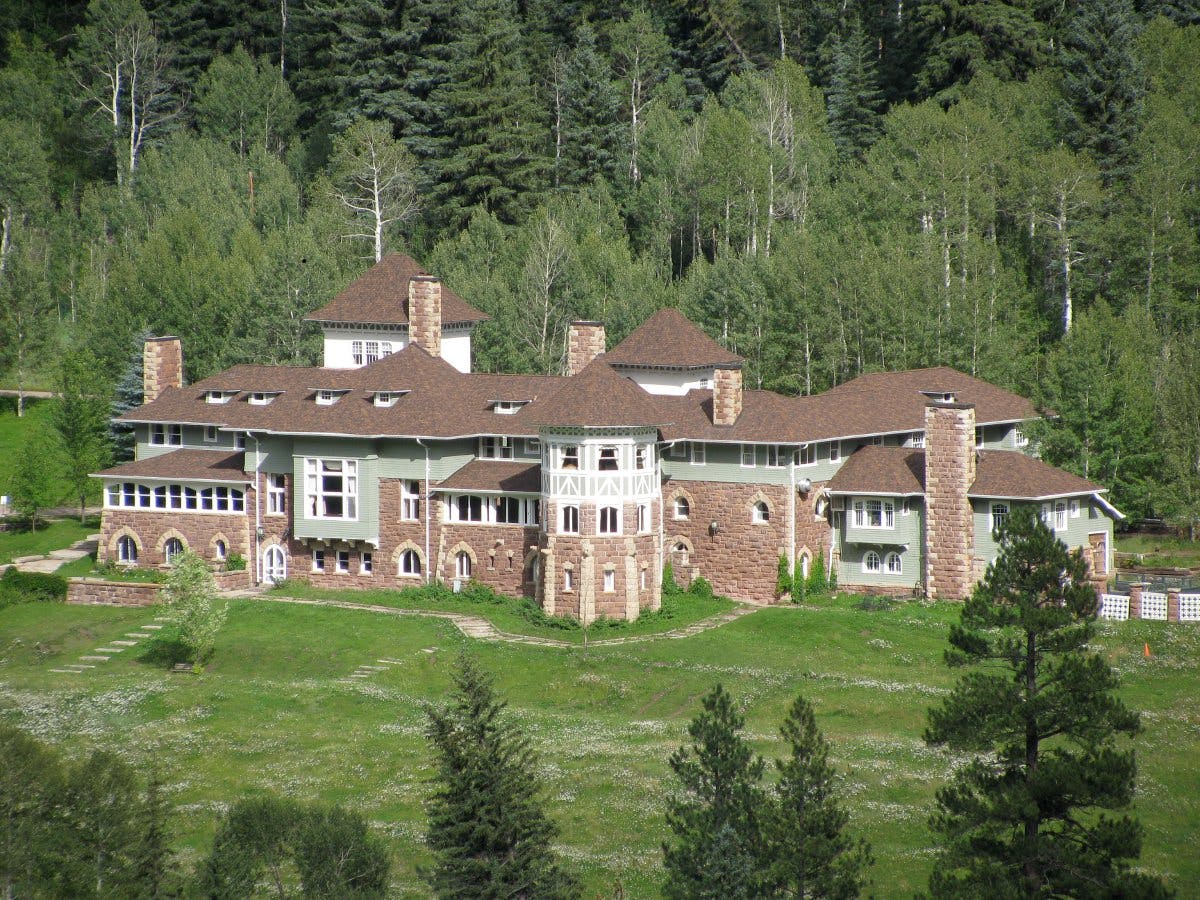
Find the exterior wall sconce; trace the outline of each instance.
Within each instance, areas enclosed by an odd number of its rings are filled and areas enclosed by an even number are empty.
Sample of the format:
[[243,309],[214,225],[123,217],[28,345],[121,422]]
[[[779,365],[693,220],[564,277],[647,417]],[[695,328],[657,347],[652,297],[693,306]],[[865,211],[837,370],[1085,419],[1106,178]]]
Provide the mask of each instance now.
[[720,531],[720,524],[714,520],[709,523],[708,529],[710,536],[716,536]]

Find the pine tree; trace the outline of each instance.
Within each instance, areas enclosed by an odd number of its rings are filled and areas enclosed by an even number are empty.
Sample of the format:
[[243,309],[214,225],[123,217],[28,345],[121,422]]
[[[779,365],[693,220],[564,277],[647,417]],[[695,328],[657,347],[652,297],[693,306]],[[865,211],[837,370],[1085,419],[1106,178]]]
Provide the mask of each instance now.
[[142,405],[144,398],[143,392],[144,388],[143,370],[144,362],[144,343],[152,334],[148,331],[142,331],[137,335],[124,372],[117,383],[111,409],[110,437],[114,461],[121,462],[131,460],[134,452],[135,436],[133,426],[115,421],[123,414]]
[[427,179],[433,181],[436,171],[435,164],[444,134],[446,111],[436,95],[448,80],[451,46],[456,36],[459,19],[454,6],[435,0],[413,0],[404,4],[404,12],[400,27],[402,44],[409,61],[396,111],[398,135],[421,163]]
[[599,176],[612,184],[624,161],[624,134],[619,121],[619,99],[611,77],[611,64],[597,49],[595,32],[589,23],[583,22],[576,31],[575,46],[566,63],[564,83],[563,132],[563,155],[556,183],[566,186],[584,185]]
[[1119,749],[1114,738],[1138,733],[1139,719],[1115,695],[1117,676],[1104,659],[1087,648],[1095,629],[1097,598],[1081,550],[1069,551],[1028,506],[1014,507],[996,536],[1001,550],[961,612],[961,623],[952,626],[946,660],[952,666],[973,665],[941,706],[930,711],[925,742],[973,756],[939,792],[931,827],[945,842],[929,882],[934,897],[1168,896],[1162,882],[1128,868],[1141,852],[1140,824],[1126,814],[1115,818],[1104,811],[1125,809],[1132,799],[1135,775],[1134,751]]
[[1108,184],[1129,174],[1133,161],[1133,145],[1138,133],[1146,87],[1143,69],[1135,51],[1138,32],[1138,21],[1131,0],[1094,0],[1076,4],[1062,39],[1061,54],[1063,100],[1059,106],[1060,133],[1073,148],[1087,150],[1095,160]]
[[452,697],[444,707],[426,706],[427,736],[436,759],[435,788],[427,804],[428,822],[427,842],[435,861],[423,876],[437,897],[470,898],[521,896],[531,898],[575,897],[580,892],[573,878],[565,872],[550,845],[559,831],[544,811],[540,785],[536,777],[537,757],[528,740],[505,713],[505,703],[497,697],[490,679],[468,655],[458,660]]
[[[720,896],[707,891],[739,870],[741,857],[748,861],[750,872],[746,896],[760,896],[767,879],[762,824],[766,795],[761,785],[764,767],[762,758],[754,754],[740,733],[745,719],[734,709],[732,697],[719,684],[702,699],[703,710],[687,727],[692,746],[681,746],[668,760],[681,789],[667,800],[667,823],[675,839],[663,845],[667,881],[663,892],[669,897],[682,898]],[[727,827],[732,832],[716,842]]]
[[382,0],[356,0],[356,2],[338,4],[330,10],[337,32],[330,51],[335,70],[334,83],[338,97],[335,124],[340,130],[360,117],[388,123],[394,130],[400,123],[405,78],[410,62],[402,18],[403,4]]
[[505,222],[515,222],[533,205],[542,186],[543,161],[537,149],[539,143],[538,108],[523,59],[517,11],[513,0],[470,0],[459,8],[455,38],[449,49],[447,78],[431,91],[428,102],[444,111],[431,168],[436,176],[434,208],[439,208],[446,225],[454,229],[467,221],[474,206],[481,205]]
[[811,704],[804,697],[796,697],[781,728],[781,736],[790,745],[791,757],[776,762],[780,776],[766,822],[766,837],[773,881],[790,898],[857,898],[866,884],[864,871],[873,861],[868,845],[861,839],[855,840],[842,833],[850,817],[835,797],[835,771],[828,761],[829,746],[817,728]]
[[172,895],[169,882],[174,869],[172,852],[168,842],[169,805],[162,791],[161,774],[156,765],[151,772],[140,808],[136,814],[136,836],[131,852],[133,895],[140,900],[155,900]]
[[861,24],[856,17],[851,17],[835,45],[827,101],[829,129],[839,154],[844,160],[857,157],[872,144],[881,131],[880,109],[880,96],[871,53]]
[[80,521],[84,519],[87,495],[96,485],[90,474],[107,467],[111,458],[109,427],[110,402],[104,379],[100,375],[97,362],[90,352],[82,348],[75,348],[65,353],[60,366],[58,385],[60,395],[52,411],[51,422],[60,436],[68,482],[80,505]]

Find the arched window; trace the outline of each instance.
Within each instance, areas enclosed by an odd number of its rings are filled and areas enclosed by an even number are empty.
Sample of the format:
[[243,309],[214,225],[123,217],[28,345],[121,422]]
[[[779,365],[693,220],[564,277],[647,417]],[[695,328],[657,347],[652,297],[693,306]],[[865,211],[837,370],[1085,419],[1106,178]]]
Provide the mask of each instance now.
[[867,573],[879,573],[881,570],[881,562],[879,554],[874,551],[868,551],[863,558],[863,571]]
[[681,496],[675,497],[673,508],[674,518],[678,520],[687,520],[690,516],[690,505],[686,497]]
[[218,560],[225,560],[227,556],[227,543],[223,540],[217,540],[214,544],[214,558]]
[[178,538],[172,537],[167,540],[164,545],[164,556],[166,563],[171,564],[176,557],[182,554],[186,549],[182,541]]
[[133,564],[137,562],[138,558],[138,551],[136,542],[133,537],[126,535],[119,538],[117,544],[117,557],[119,563]]
[[681,541],[675,544],[672,550],[679,563],[686,565],[689,561],[689,556],[690,552],[687,544]]
[[802,577],[806,579],[810,576],[811,558],[806,554],[802,554],[800,557],[800,569]]
[[620,532],[619,510],[615,507],[602,507],[599,511],[599,534],[616,534]]
[[902,559],[899,553],[891,552],[886,555],[884,562],[886,571],[890,575],[897,575],[902,574]]
[[471,578],[472,570],[472,563],[470,555],[465,551],[459,551],[456,556],[455,561],[455,572],[456,578],[465,580]]
[[286,578],[286,559],[283,549],[278,545],[272,545],[265,550],[263,556],[263,572],[264,580],[272,584],[280,582]]
[[421,575],[422,570],[420,557],[416,551],[410,548],[405,550],[400,554],[398,568],[398,574],[402,577],[417,577]]
[[765,523],[769,522],[770,516],[769,508],[766,502],[761,500],[754,503],[752,510],[752,521],[756,523]]

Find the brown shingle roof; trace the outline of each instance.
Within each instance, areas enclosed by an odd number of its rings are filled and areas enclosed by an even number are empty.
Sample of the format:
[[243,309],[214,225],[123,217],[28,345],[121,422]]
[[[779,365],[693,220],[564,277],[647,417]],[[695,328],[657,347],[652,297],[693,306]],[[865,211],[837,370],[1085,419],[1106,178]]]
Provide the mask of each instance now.
[[1026,499],[1035,499],[1067,495],[1101,493],[1104,488],[1083,478],[1016,451],[978,451],[976,478],[969,491],[969,496]]
[[698,368],[721,364],[742,363],[742,358],[721,346],[676,309],[664,308],[654,314],[605,355],[609,364],[620,366],[688,368]]
[[[408,325],[408,298],[409,282],[414,276],[427,274],[415,260],[403,253],[392,253],[385,256],[326,305],[304,317],[307,321],[396,325]],[[490,317],[469,305],[442,284],[442,323],[475,322],[486,320]]]
[[656,426],[668,421],[659,402],[662,398],[649,394],[627,377],[619,374],[608,365],[606,355],[601,355],[586,366],[578,375],[565,379],[561,387],[543,403],[532,405],[521,412],[531,424],[563,427]]
[[722,442],[740,442],[801,443],[803,423],[795,411],[796,399],[782,396],[768,391],[744,391],[741,414],[733,425],[715,425],[712,421],[712,391],[694,390],[683,396],[656,396],[655,400],[666,422],[674,423],[661,428],[666,440],[704,440]]
[[837,493],[891,494],[908,495],[924,494],[924,451],[900,447],[865,446],[852,454],[828,483],[829,491]]
[[539,493],[541,489],[541,472],[540,463],[510,462],[500,462],[489,460],[474,460],[463,466],[437,487],[439,491],[466,490],[512,493]]
[[97,476],[166,479],[182,479],[224,481],[246,481],[249,477],[244,470],[244,451],[239,451],[181,449],[118,465],[99,472]]

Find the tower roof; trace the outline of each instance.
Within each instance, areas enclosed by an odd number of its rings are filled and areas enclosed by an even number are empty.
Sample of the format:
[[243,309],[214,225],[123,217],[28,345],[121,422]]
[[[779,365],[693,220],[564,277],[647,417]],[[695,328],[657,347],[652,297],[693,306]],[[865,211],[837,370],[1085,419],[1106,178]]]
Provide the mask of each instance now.
[[723,347],[677,310],[665,307],[654,314],[606,355],[607,363],[618,366],[669,368],[697,368],[743,363],[742,358]]

